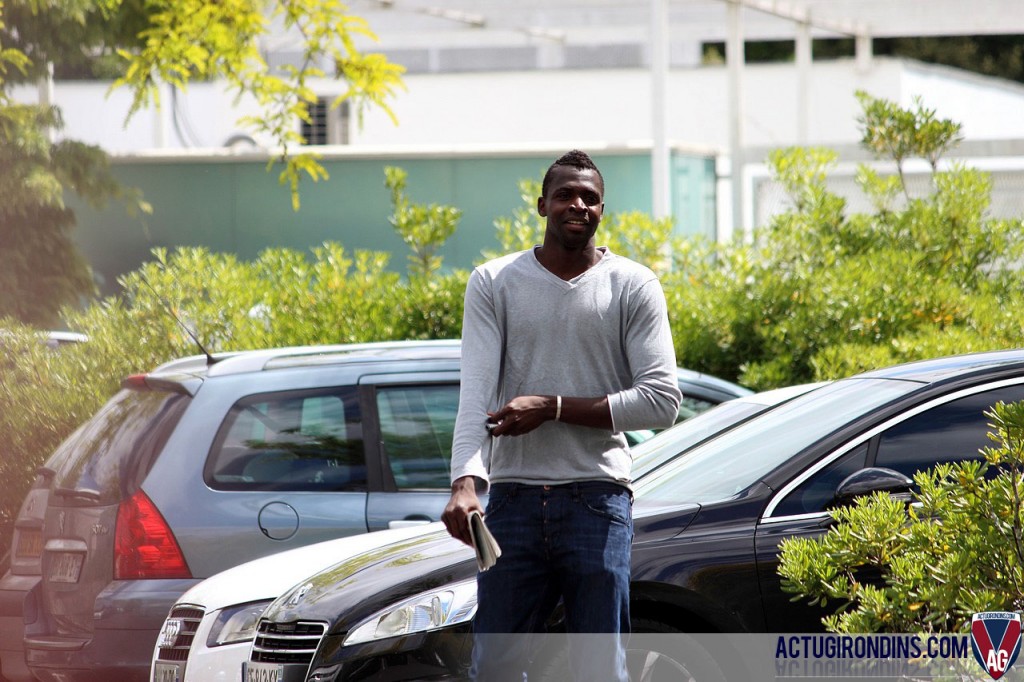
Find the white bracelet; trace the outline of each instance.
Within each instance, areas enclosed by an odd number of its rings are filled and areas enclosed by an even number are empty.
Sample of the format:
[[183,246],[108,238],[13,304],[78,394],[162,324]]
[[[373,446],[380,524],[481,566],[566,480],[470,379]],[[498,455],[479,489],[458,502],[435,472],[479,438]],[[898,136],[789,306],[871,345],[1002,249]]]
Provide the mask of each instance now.
[[556,408],[555,421],[559,421],[561,413],[562,405],[562,399],[561,395],[556,395]]

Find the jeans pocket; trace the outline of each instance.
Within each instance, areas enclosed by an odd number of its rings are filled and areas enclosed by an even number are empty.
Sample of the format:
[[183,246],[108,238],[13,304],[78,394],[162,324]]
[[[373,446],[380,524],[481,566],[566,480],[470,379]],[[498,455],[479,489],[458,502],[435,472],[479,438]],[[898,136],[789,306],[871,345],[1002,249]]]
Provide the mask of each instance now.
[[488,495],[488,499],[485,510],[485,517],[496,515],[509,501],[514,495],[514,486],[497,485],[492,487]]
[[628,527],[631,523],[631,497],[628,491],[618,491],[614,492],[604,491],[585,491],[580,494],[580,498],[585,509],[589,512],[597,516]]

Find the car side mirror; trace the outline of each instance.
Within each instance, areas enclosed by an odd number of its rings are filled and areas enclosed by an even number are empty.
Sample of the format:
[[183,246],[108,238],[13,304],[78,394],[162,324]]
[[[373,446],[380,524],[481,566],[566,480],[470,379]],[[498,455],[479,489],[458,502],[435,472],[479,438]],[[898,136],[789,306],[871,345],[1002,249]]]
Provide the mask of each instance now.
[[832,506],[836,507],[847,506],[853,503],[855,499],[879,491],[886,492],[891,495],[903,498],[909,502],[911,492],[913,488],[913,480],[905,475],[892,469],[876,467],[872,467],[859,470],[847,477],[838,485]]

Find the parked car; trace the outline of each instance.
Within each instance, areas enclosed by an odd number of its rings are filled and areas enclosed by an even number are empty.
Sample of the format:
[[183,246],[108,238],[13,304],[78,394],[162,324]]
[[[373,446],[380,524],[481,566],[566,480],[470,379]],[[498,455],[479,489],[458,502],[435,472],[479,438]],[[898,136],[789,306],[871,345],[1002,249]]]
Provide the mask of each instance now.
[[86,342],[88,338],[85,334],[67,331],[50,331],[45,334],[44,343],[52,349],[56,349],[66,345]]
[[[350,559],[365,549],[379,550],[387,544],[429,534],[444,526],[434,523],[397,537],[398,531],[383,531],[325,542],[255,560],[208,578],[183,594],[171,609],[154,649],[151,682],[219,682],[240,669],[248,657],[250,643],[259,616],[272,600],[308,576]],[[654,449],[648,445],[637,446],[638,456],[634,461],[634,478],[642,476],[666,463],[666,458],[684,452],[698,442],[822,384],[806,384],[739,397],[717,405],[687,420],[678,428],[656,436],[650,442],[669,437],[671,443]],[[354,564],[372,559],[371,554],[360,557],[339,570],[351,572]]]
[[[3,672],[16,682],[21,661],[40,680],[115,679],[146,680],[158,631],[175,599],[202,579],[236,564],[280,551],[342,536],[437,521],[448,497],[450,444],[458,397],[460,345],[456,340],[294,348],[220,354],[211,365],[203,355],[166,363],[149,373],[126,378],[122,390],[57,449],[44,468],[54,474],[41,487],[15,538],[15,553],[37,553],[0,581],[0,617],[23,632],[24,653],[4,634]],[[750,390],[680,369],[680,386],[698,409]]]
[[[57,349],[66,345],[82,343],[86,342],[88,339],[87,335],[81,333],[61,330],[54,330],[50,331],[40,331],[35,333],[42,344],[52,349]],[[0,339],[6,338],[15,338],[14,332],[7,329],[0,328]]]
[[187,682],[199,680],[221,681],[238,679],[260,616],[273,599],[310,574],[337,563],[358,557],[354,562],[364,561],[380,548],[433,532],[443,527],[442,523],[435,522],[422,526],[411,526],[350,536],[289,550],[257,559],[228,569],[204,580],[184,593],[170,610],[157,639],[152,663],[151,680],[155,682]]
[[46,467],[40,467],[16,517],[8,567],[0,582],[0,664],[2,668],[2,678],[14,682],[31,682],[35,679],[28,670],[25,662],[23,642],[25,618],[34,622],[38,613],[38,587],[40,582],[43,545],[43,522],[52,484],[54,472]]
[[[981,457],[977,450],[989,443],[986,410],[996,403],[1024,400],[1024,350],[949,357],[869,372],[829,384],[743,422],[656,469],[636,483],[631,606],[634,633],[736,633],[821,631],[821,612],[781,591],[777,568],[781,540],[821,534],[830,522],[828,508],[876,490],[907,495],[913,473],[941,462]],[[329,569],[304,581],[272,602],[259,622],[244,679],[311,680],[359,680],[460,679],[466,675],[470,654],[469,638],[476,606],[476,565],[472,551],[442,531],[392,548],[355,572]],[[706,650],[681,657],[669,650],[640,652],[644,671],[632,670],[635,679],[659,679],[664,672],[674,679],[724,680],[758,679],[758,673],[735,668],[742,656],[713,657]],[[675,427],[636,449],[670,444]]]
[[[41,467],[38,471],[17,515],[13,529],[11,546],[0,551],[0,571],[5,572],[0,584],[0,663],[4,677],[13,682],[29,682],[32,678],[24,662],[23,645],[23,614],[25,597],[39,581],[40,570],[39,563],[42,550],[42,522],[53,474],[51,470]],[[42,331],[37,333],[38,341],[52,350],[87,341],[87,335],[66,331]],[[0,342],[13,337],[13,332],[0,328]],[[8,456],[0,445],[0,456]]]

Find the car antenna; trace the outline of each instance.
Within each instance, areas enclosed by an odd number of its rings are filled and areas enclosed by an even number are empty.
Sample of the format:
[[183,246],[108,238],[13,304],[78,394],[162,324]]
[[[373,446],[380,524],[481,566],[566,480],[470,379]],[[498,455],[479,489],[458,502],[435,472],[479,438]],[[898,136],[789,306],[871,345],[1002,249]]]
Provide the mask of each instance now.
[[164,307],[165,310],[189,336],[197,346],[206,358],[207,366],[211,366],[219,362],[203,345],[192,330],[186,325],[181,320],[174,312],[172,307],[168,301],[158,293],[141,271],[138,273],[140,278],[144,283],[154,294]]

